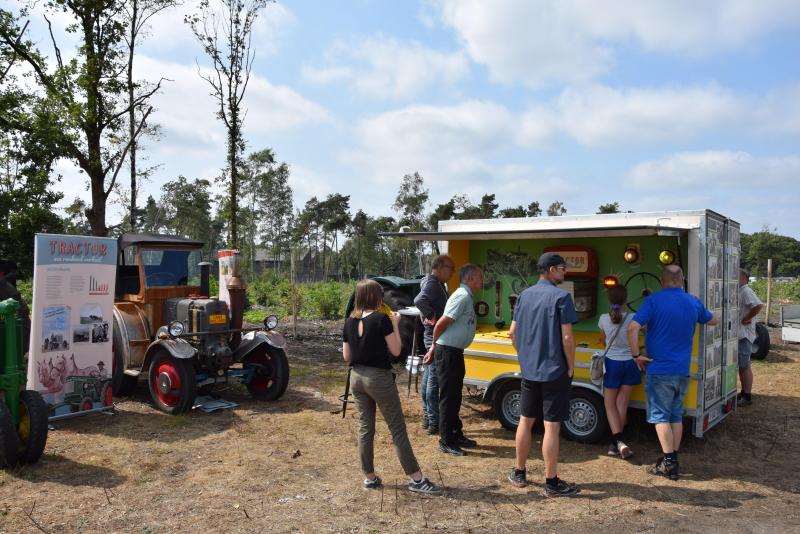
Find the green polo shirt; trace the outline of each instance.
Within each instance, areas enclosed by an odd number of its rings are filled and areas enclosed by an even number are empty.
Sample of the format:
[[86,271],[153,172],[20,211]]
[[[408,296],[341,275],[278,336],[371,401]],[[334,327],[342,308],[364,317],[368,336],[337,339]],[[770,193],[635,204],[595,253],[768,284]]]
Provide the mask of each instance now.
[[466,348],[474,339],[476,327],[476,315],[474,309],[472,292],[466,285],[462,284],[449,298],[446,303],[443,315],[453,320],[446,330],[438,337],[436,344],[462,349]]

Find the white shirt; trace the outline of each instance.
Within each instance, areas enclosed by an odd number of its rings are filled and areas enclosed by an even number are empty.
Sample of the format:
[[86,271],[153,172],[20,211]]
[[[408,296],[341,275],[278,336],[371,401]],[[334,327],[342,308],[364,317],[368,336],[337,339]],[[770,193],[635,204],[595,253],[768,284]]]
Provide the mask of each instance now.
[[[630,323],[633,319],[634,313],[627,312],[627,314],[624,318],[621,325],[613,323],[608,313],[601,315],[598,321],[598,327],[605,333],[606,345],[608,351],[606,355],[609,359],[619,361],[625,361],[631,359],[632,355],[627,336],[627,329]],[[619,326],[620,329],[609,348],[609,343],[614,335]]]
[[756,339],[755,318],[747,325],[741,323],[741,320],[755,307],[763,304],[749,285],[746,284],[739,287],[739,317],[738,338],[741,339],[747,338],[751,342]]

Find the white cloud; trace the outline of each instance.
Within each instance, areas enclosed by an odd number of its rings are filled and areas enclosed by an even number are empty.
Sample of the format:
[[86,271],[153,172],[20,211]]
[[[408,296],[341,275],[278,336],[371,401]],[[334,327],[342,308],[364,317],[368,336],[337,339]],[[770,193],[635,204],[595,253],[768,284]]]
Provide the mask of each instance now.
[[681,191],[711,189],[718,191],[735,191],[730,187],[741,188],[795,186],[800,179],[800,157],[796,156],[759,158],[743,151],[700,151],[677,153],[662,159],[646,161],[634,166],[627,174],[627,181],[630,186],[638,190]]
[[462,52],[451,53],[434,50],[414,41],[402,41],[392,38],[379,36],[356,41],[337,41],[327,55],[327,65],[323,67],[304,66],[301,71],[305,82],[321,84],[343,81],[348,82],[357,93],[376,99],[407,99],[415,96],[428,87],[443,84],[452,84],[463,78],[468,70],[468,61]]
[[618,0],[599,5],[593,0],[542,0],[535,2],[519,2],[512,0],[438,0],[442,21],[455,30],[471,58],[476,62],[487,66],[492,80],[504,83],[522,83],[531,87],[562,83],[584,83],[604,74],[614,65],[614,47],[632,42],[645,51],[697,58],[720,52],[751,46],[755,39],[772,31],[800,26],[800,4],[792,0],[711,0],[700,2],[685,0],[662,0],[658,1]]
[[702,86],[674,88],[636,88],[618,89],[597,85],[565,89],[549,103],[531,108],[522,117],[517,141],[524,146],[541,147],[553,144],[560,134],[567,135],[584,145],[603,147],[668,142],[684,142],[710,132],[725,132],[736,131],[750,135],[800,135],[800,84],[795,84],[761,95],[742,95],[714,84]]

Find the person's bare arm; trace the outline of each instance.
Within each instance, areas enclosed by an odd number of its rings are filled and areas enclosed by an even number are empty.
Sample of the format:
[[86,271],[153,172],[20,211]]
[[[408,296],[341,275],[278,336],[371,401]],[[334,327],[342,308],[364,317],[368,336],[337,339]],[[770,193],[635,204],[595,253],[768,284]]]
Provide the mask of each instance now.
[[712,312],[712,318],[705,324],[712,326],[717,325],[718,323],[718,318]]
[[600,344],[604,349],[606,345],[606,335],[604,330],[600,330],[599,334]]
[[347,342],[343,342],[342,349],[343,356],[344,360],[346,363],[350,363],[352,358],[349,343]]
[[574,377],[575,355],[575,350],[576,346],[574,337],[572,324],[569,323],[561,325],[562,341],[564,353],[567,361],[568,371],[570,378]]
[[515,341],[516,325],[516,321],[512,321],[509,332],[509,336],[511,340],[513,346],[515,350],[517,350],[516,339]]
[[763,304],[758,304],[750,309],[748,313],[742,318],[741,323],[745,325],[749,325],[756,316],[760,313],[763,308]]
[[432,360],[436,342],[440,336],[454,321],[453,319],[445,315],[438,319],[433,329],[431,346],[423,360],[423,364],[428,364]]
[[639,333],[642,327],[639,323],[634,320],[632,320],[629,325],[627,332],[628,340],[631,352],[635,362],[639,369],[643,371],[647,363],[653,360],[640,354],[639,337]]
[[400,317],[399,313],[395,311],[389,317],[393,327],[393,332],[385,336],[387,347],[391,354],[395,357],[399,356],[401,351],[402,345],[401,339],[398,328]]

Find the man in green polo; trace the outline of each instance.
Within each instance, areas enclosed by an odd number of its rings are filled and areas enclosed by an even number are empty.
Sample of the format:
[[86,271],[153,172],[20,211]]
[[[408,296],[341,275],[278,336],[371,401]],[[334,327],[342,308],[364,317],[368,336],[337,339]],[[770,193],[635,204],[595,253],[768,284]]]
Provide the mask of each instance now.
[[474,294],[483,287],[483,273],[477,265],[465,264],[460,271],[460,287],[449,297],[442,316],[437,322],[433,331],[433,342],[424,360],[425,364],[434,358],[439,382],[440,440],[440,450],[448,454],[459,456],[466,455],[462,448],[476,447],[477,443],[463,434],[463,425],[459,415],[461,405],[463,384],[465,373],[464,350],[473,340],[476,328],[476,315],[474,309]]

